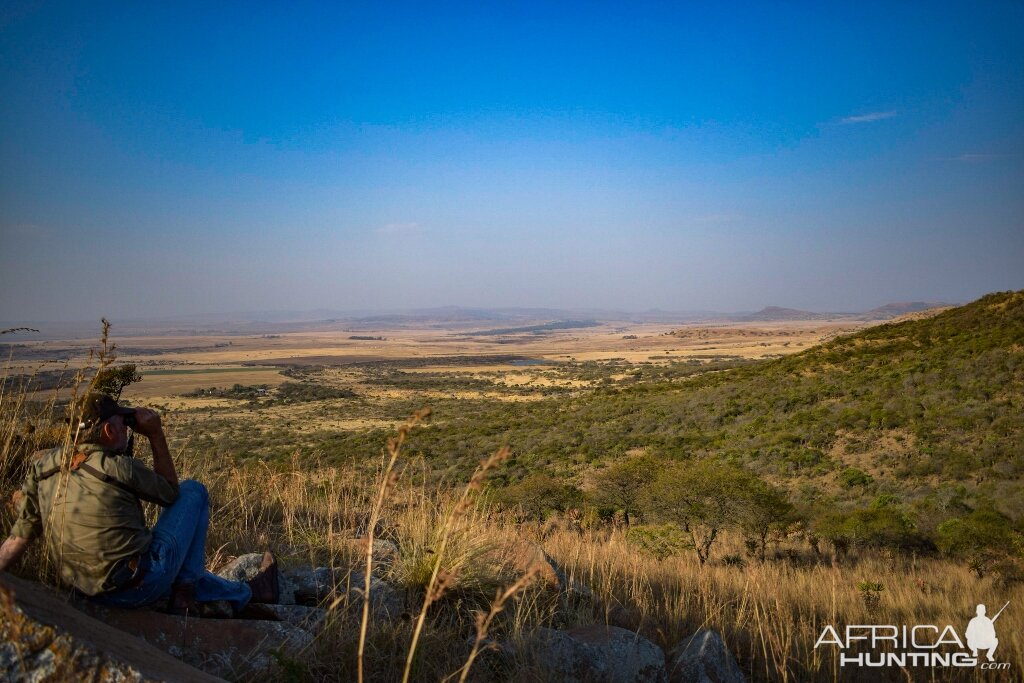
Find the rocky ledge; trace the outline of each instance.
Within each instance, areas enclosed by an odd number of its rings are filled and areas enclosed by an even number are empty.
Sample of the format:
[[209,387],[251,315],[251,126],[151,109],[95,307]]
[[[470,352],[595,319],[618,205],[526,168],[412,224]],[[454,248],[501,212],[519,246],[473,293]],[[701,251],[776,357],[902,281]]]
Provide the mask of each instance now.
[[[153,609],[121,610],[71,598],[39,584],[0,573],[0,680],[43,682],[72,680],[104,682],[242,680],[256,673],[273,678],[281,660],[299,658],[329,621],[343,614],[358,618],[363,604],[366,577],[362,572],[328,567],[298,567],[280,572],[281,605],[251,605],[240,618],[233,618],[228,604],[205,604],[197,615],[173,616]],[[744,683],[743,672],[717,632],[703,628],[666,651],[634,631],[617,625],[595,625],[566,629],[539,628],[530,638],[516,642],[488,643],[488,658],[507,659],[506,665],[531,661],[540,676],[567,683],[599,680],[615,683]],[[546,570],[538,575],[542,584],[563,599],[597,601],[588,588],[570,577],[538,546],[521,543],[515,564],[528,566],[543,560]],[[375,621],[392,621],[401,618],[406,608],[404,594],[377,576],[371,576],[371,612]],[[218,573],[234,580],[248,580],[257,572],[263,553],[239,556]],[[620,608],[635,623],[628,608]]]

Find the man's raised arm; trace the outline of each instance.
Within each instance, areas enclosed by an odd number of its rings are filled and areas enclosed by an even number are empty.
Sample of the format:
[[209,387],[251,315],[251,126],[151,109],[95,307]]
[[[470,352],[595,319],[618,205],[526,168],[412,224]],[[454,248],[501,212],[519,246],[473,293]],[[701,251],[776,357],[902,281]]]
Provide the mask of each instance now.
[[179,482],[177,472],[170,454],[159,416],[156,412],[147,408],[138,408],[136,412],[136,431],[147,437],[150,443],[154,461],[153,471],[165,479],[176,488]]

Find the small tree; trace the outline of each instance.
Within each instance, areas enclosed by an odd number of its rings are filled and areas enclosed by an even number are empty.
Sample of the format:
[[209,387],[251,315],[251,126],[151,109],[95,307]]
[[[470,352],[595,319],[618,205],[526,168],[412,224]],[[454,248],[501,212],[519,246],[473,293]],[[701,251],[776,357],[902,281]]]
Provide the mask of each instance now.
[[755,476],[738,467],[703,460],[689,463],[681,463],[665,469],[648,488],[644,497],[645,507],[654,517],[680,525],[689,536],[702,566],[707,562],[712,547],[722,530],[736,524],[744,505],[743,487]]
[[118,399],[124,387],[142,380],[142,375],[137,372],[136,364],[125,364],[115,367],[107,367],[99,370],[93,384],[93,390],[106,394]]
[[518,506],[527,518],[543,520],[553,512],[562,512],[580,505],[583,498],[582,493],[577,488],[547,474],[537,473],[526,478],[519,482],[497,492],[496,497],[499,501],[512,507]]
[[744,473],[746,477],[745,484],[740,491],[741,499],[744,504],[740,510],[738,521],[750,545],[754,548],[758,560],[764,562],[767,544],[774,534],[782,532],[794,519],[793,506],[789,502],[784,491],[748,473]]
[[631,515],[638,515],[642,510],[642,498],[644,489],[652,483],[657,475],[658,462],[652,457],[646,455],[631,457],[617,461],[595,475],[593,480],[595,488],[590,498],[599,506],[614,511],[622,510],[625,521],[629,526]]
[[1021,534],[1015,531],[1007,518],[998,512],[990,509],[978,509],[963,517],[947,520],[938,526],[938,534],[937,545],[943,553],[962,560],[980,577],[1000,560],[1020,554],[1024,544]]

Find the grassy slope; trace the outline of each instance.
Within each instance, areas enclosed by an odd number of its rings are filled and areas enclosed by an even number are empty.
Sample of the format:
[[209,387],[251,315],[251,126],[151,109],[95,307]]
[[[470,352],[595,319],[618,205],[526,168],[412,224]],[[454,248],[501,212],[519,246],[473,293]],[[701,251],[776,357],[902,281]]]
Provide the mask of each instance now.
[[[445,424],[420,432],[413,445],[443,472],[462,473],[472,458],[507,442],[518,455],[505,475],[512,480],[536,469],[576,475],[590,462],[612,458],[630,449],[644,447],[671,457],[712,456],[737,460],[774,479],[830,488],[837,471],[854,461],[875,473],[875,485],[842,494],[853,498],[891,490],[919,498],[951,482],[966,484],[973,494],[995,496],[1009,509],[1020,496],[1020,477],[1024,466],[1024,291],[994,294],[931,318],[875,327],[792,356],[672,381],[645,381],[642,376],[627,384],[534,404],[509,404],[441,417]],[[1021,510],[1004,509],[1018,519]]]
[[[995,294],[929,318],[878,326],[784,358],[759,362],[684,366],[637,365],[603,369],[628,377],[599,388],[563,393],[541,401],[433,400],[436,424],[419,432],[408,447],[423,457],[433,478],[464,479],[482,456],[507,444],[515,456],[493,482],[498,487],[539,471],[577,482],[585,471],[640,447],[670,458],[711,457],[735,460],[790,489],[798,500],[860,506],[880,494],[893,494],[906,502],[988,498],[1017,522],[1024,513],[1020,476],[1024,468],[1024,291]],[[331,463],[366,463],[388,436],[387,430],[323,431],[298,437],[287,423],[260,432],[212,416],[200,419],[188,440],[191,446],[238,457],[279,458],[288,462],[297,444]],[[346,416],[400,419],[422,405],[404,400],[377,406],[358,401],[319,410]],[[862,469],[874,478],[867,486],[843,487],[838,475],[848,467]]]

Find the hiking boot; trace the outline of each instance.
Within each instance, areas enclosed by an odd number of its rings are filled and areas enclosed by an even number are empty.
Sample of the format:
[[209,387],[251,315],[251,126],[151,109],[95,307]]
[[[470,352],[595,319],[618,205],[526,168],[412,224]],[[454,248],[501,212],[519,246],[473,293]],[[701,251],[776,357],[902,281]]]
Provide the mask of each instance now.
[[276,604],[279,600],[278,566],[274,557],[270,551],[266,551],[258,573],[251,579],[246,582],[252,590],[251,603]]
[[194,585],[190,583],[175,583],[172,587],[167,609],[168,614],[183,616],[189,614],[198,615],[198,605],[195,599]]

